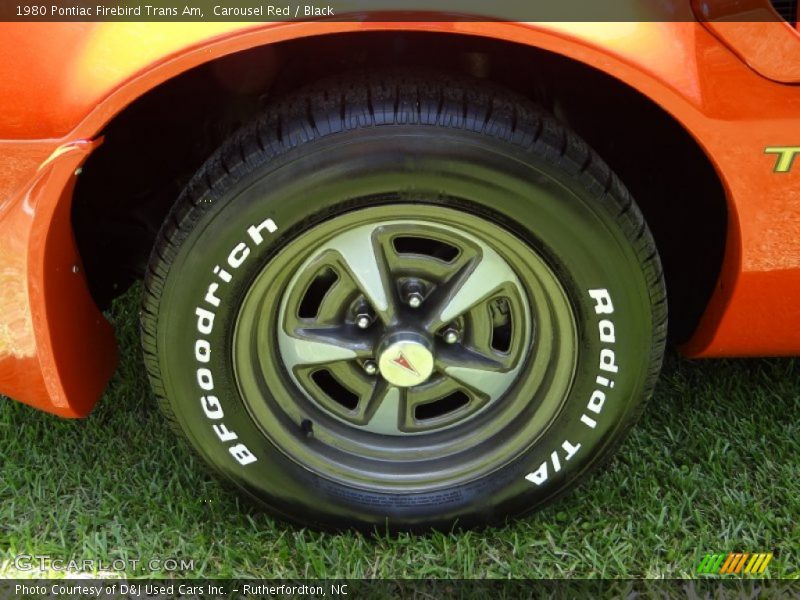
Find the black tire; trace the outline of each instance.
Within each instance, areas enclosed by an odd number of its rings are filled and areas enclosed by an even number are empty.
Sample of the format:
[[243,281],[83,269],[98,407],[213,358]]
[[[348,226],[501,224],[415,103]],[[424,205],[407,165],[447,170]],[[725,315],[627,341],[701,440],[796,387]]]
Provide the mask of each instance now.
[[[325,81],[291,95],[233,136],[191,180],[164,223],[151,257],[143,298],[142,337],[147,369],[162,410],[196,450],[224,478],[276,515],[313,527],[416,528],[484,524],[532,510],[569,489],[606,458],[636,420],[658,377],[666,335],[666,294],[659,257],[641,212],[617,177],[582,140],[529,100],[481,81],[426,72],[358,73]],[[514,379],[505,376],[511,367],[493,366],[505,388],[465,387],[463,408],[439,407],[433,424],[468,413],[444,427],[416,431],[407,422],[427,423],[409,399],[460,371],[448,368],[392,397],[406,410],[388,425],[392,435],[350,424],[312,403],[319,391],[301,393],[300,370],[285,371],[285,319],[300,317],[294,306],[312,293],[296,281],[321,243],[361,222],[426,227],[482,244],[476,251],[483,261],[492,251],[511,268],[505,289],[465,310],[451,338],[466,345],[489,339],[466,328],[490,327],[490,338],[508,336],[508,349],[491,342],[499,357],[515,355]],[[394,279],[388,292],[396,315],[414,315],[405,286],[421,285],[424,302],[435,302],[437,284],[424,279]],[[440,362],[449,356],[439,331],[430,340],[401,347]],[[417,260],[434,269],[425,249],[402,253],[394,236],[395,262]],[[470,261],[464,280],[447,279],[451,304],[478,263]],[[342,331],[355,332],[353,307],[344,307]],[[346,266],[328,277],[360,282]],[[378,404],[388,397],[380,373],[363,385],[383,386]],[[386,347],[385,330],[372,343],[370,353]],[[384,251],[380,278],[394,275]],[[373,320],[382,327],[394,317],[381,315]],[[348,373],[366,361],[347,362]],[[288,298],[294,288],[301,289],[299,300]],[[415,447],[419,460],[404,451]]]

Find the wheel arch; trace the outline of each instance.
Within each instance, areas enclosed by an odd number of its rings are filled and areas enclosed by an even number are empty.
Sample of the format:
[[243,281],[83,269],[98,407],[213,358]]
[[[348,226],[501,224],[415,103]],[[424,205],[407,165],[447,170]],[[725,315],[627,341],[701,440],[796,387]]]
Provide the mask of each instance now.
[[[681,143],[703,166],[703,178],[714,199],[707,216],[714,220],[713,253],[707,271],[713,280],[707,283],[707,297],[711,294],[721,267],[726,238],[737,234],[726,212],[733,213],[726,204],[722,178],[697,140],[693,126],[702,115],[696,98],[691,97],[691,89],[696,82],[687,83],[684,90],[677,90],[671,81],[653,73],[646,64],[632,64],[621,55],[619,48],[609,47],[577,32],[511,23],[405,23],[401,24],[359,23],[338,23],[325,32],[316,25],[304,24],[282,27],[253,27],[200,40],[132,75],[97,104],[68,137],[72,139],[93,139],[104,134],[106,142],[88,159],[74,195],[66,195],[65,201],[72,202],[72,223],[53,221],[34,225],[47,232],[44,255],[75,255],[78,262],[90,263],[86,250],[87,231],[81,224],[81,207],[92,206],[84,200],[91,195],[87,190],[97,161],[114,159],[111,134],[123,118],[190,73],[247,52],[262,52],[265,58],[279,44],[310,44],[334,40],[342,35],[354,38],[368,35],[390,37],[406,34],[433,36],[448,43],[469,40],[502,45],[517,52],[539,57],[547,55],[577,66],[624,90],[627,98],[638,98],[637,104],[656,116],[681,138]],[[562,97],[555,100],[554,109],[568,119],[581,135],[587,136],[590,126],[580,124],[579,111]],[[56,364],[73,348],[74,339],[66,339],[65,332],[49,331]],[[705,296],[692,307],[689,326],[676,337],[682,342],[691,335],[709,299]],[[83,286],[91,286],[94,300],[104,301],[103,294],[98,292],[97,279],[88,264]],[[74,417],[88,413],[94,403],[84,399],[75,404],[67,397],[60,400],[73,408]],[[480,56],[467,57],[466,70],[483,68]],[[676,24],[681,42],[690,43],[685,31],[695,24]],[[658,202],[649,203],[638,198],[647,217],[651,206],[658,207]],[[88,377],[107,380],[111,373],[105,369]],[[662,25],[642,23],[637,39],[650,28]],[[45,306],[59,300],[46,293],[43,302]],[[71,236],[53,235],[60,228],[69,228]],[[62,360],[77,366],[82,361],[78,356]],[[112,340],[107,337],[98,343],[110,347]],[[87,374],[93,371],[84,364],[80,370]],[[668,237],[656,232],[657,242]],[[89,294],[84,294],[83,301],[91,301]],[[594,135],[598,141],[604,135],[600,132]],[[692,35],[703,35],[692,28]],[[62,247],[49,247],[56,242]],[[48,409],[49,400],[41,407]],[[616,170],[620,167],[610,160]],[[70,413],[62,408],[60,414]]]

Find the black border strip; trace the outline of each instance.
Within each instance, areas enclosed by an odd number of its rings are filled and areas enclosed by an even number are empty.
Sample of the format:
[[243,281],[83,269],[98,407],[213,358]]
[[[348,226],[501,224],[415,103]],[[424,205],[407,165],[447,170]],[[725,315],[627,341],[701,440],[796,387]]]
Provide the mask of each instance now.
[[0,21],[13,22],[265,22],[288,21],[460,21],[563,22],[676,22],[702,20],[718,20],[748,22],[786,22],[776,8],[785,13],[785,0],[1,0],[0,5]]
[[334,598],[343,600],[421,598],[433,598],[491,600],[542,598],[618,598],[657,599],[672,598],[712,599],[745,598],[752,600],[763,598],[792,598],[800,595],[800,580],[762,580],[731,577],[688,580],[603,580],[599,579],[563,580],[469,580],[409,580],[399,579],[373,580],[333,579],[319,580],[275,579],[253,580],[209,579],[163,580],[91,579],[26,580],[0,580],[0,599],[50,598],[64,600],[73,600],[91,598],[102,600],[125,599],[165,600],[174,598],[215,599],[266,598]]

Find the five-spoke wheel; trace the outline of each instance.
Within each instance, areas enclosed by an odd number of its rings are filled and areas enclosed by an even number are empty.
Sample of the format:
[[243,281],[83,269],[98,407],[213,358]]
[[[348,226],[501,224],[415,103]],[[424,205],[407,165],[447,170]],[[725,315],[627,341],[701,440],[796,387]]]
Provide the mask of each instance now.
[[[234,362],[243,398],[267,436],[279,438],[287,420],[308,431],[309,436],[281,443],[303,465],[317,465],[321,473],[340,473],[341,480],[392,488],[378,461],[401,448],[414,458],[402,466],[420,488],[447,484],[476,474],[474,445],[486,444],[488,452],[510,459],[529,445],[558,409],[558,402],[543,403],[532,416],[530,396],[561,398],[571,377],[575,358],[575,328],[567,298],[552,270],[532,248],[489,220],[448,208],[400,204],[349,211],[305,231],[282,250],[292,267],[275,263],[266,266],[253,283],[239,312],[234,345]],[[522,388],[529,392],[522,396],[508,392]]]

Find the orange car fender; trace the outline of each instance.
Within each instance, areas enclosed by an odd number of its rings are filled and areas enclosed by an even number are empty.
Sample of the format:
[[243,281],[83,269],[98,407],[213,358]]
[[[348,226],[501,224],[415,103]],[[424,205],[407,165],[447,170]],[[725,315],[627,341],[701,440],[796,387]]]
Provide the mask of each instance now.
[[[385,30],[415,30],[490,37],[535,46],[584,62],[629,84],[667,110],[703,145],[717,168],[730,199],[758,188],[763,193],[781,189],[767,176],[738,167],[754,158],[730,147],[731,141],[745,133],[748,147],[789,142],[786,132],[800,125],[800,98],[757,76],[697,23],[594,23],[548,24],[453,22],[364,22],[265,24],[149,24],[119,23],[52,25],[54,32],[74,40],[78,47],[61,61],[62,70],[42,87],[28,86],[25,79],[36,75],[15,74],[22,82],[15,115],[0,117],[0,136],[32,139],[55,138],[51,151],[71,144],[76,148],[54,158],[23,190],[31,209],[27,233],[22,228],[13,235],[26,236],[28,307],[33,325],[22,333],[30,337],[40,370],[32,363],[19,372],[22,357],[8,359],[0,345],[0,391],[46,410],[69,417],[88,414],[113,370],[115,350],[113,335],[92,301],[82,274],[68,216],[75,171],[104,125],[123,108],[150,89],[192,67],[230,53],[293,38],[350,31]],[[742,270],[750,258],[742,255],[740,203],[729,202],[729,229],[723,274],[709,310],[687,351],[695,355],[749,352],[735,333],[737,323],[725,317],[732,299],[741,293]],[[790,275],[758,284],[766,287],[800,282],[800,259],[785,261]],[[0,238],[7,233],[11,215],[23,210],[19,199],[4,209],[0,199]],[[749,89],[739,104],[729,102],[715,85],[734,90]],[[798,351],[800,344],[796,339],[777,343],[772,352]],[[800,312],[794,310],[789,320],[800,327]],[[52,60],[65,46],[50,45]],[[764,113],[772,115],[769,124],[762,123]],[[0,96],[3,105],[11,105],[10,98]],[[800,204],[796,193],[786,200]],[[761,330],[769,332],[770,324],[763,322]],[[786,225],[777,235],[787,236]],[[33,43],[48,35],[37,34]],[[41,106],[56,101],[58,106]]]

